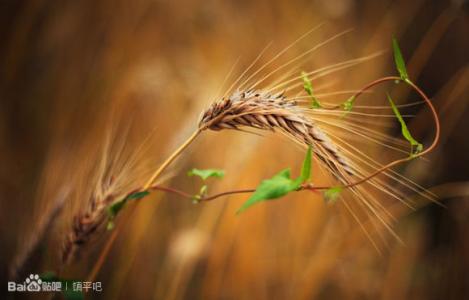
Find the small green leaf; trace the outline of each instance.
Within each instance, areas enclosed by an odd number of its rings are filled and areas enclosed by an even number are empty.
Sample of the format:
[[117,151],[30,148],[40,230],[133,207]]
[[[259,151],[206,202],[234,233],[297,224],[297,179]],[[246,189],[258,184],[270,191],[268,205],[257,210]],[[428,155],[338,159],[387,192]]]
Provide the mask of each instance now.
[[187,173],[188,176],[198,176],[202,178],[204,180],[208,179],[209,177],[213,177],[222,178],[224,175],[224,171],[219,169],[208,169],[202,170],[194,168]]
[[303,84],[304,89],[306,92],[311,98],[311,108],[322,108],[322,107],[318,99],[314,96],[313,91],[312,84],[306,72],[302,72]]
[[109,221],[107,225],[107,230],[112,230],[114,227],[114,223],[113,221],[117,215],[123,208],[129,200],[137,200],[143,198],[151,193],[147,191],[139,191],[141,192],[137,192],[127,195],[126,197],[111,204],[108,208]]
[[402,80],[407,81],[405,80],[409,80],[409,77],[406,68],[405,62],[404,60],[397,41],[394,37],[392,43],[394,55],[395,64],[398,71]]
[[355,97],[353,96],[351,97],[345,101],[342,105],[344,110],[348,112],[350,112],[353,108],[354,103],[355,99]]
[[304,90],[305,90],[307,94],[311,96],[313,95],[313,91],[312,84],[309,78],[308,77],[307,73],[303,71],[301,75],[302,75],[303,83]]
[[115,217],[122,209],[125,205],[127,201],[127,198],[120,200],[115,202],[109,206],[108,211],[109,215],[113,217]]
[[200,188],[199,195],[204,196],[206,195],[208,190],[208,186],[206,185],[204,185]]
[[114,229],[115,225],[114,220],[113,222],[114,216],[112,219],[111,217],[108,221],[107,226],[106,224],[106,229],[109,230],[109,231]]
[[290,169],[285,169],[280,172],[273,177],[262,181],[255,191],[251,196],[242,206],[237,212],[238,214],[244,211],[253,205],[257,203],[262,202],[266,200],[270,200],[279,198],[289,193],[289,192],[297,190],[301,185],[301,181],[297,179],[298,180],[292,180],[290,177]]
[[200,200],[206,196],[208,192],[208,187],[207,185],[203,185],[200,189],[198,194],[194,195],[192,198],[194,204],[196,204],[200,202]]
[[328,189],[323,193],[326,202],[332,203],[336,201],[343,189],[342,187],[333,187]]
[[401,126],[401,132],[404,138],[410,143],[411,147],[410,156],[413,156],[423,151],[423,145],[414,139],[409,131],[405,122],[397,107],[392,100],[389,94],[387,94],[388,101],[389,101],[393,111],[397,118]]
[[302,183],[309,181],[311,177],[311,170],[312,154],[312,150],[311,146],[309,146],[304,160],[303,163],[301,171],[301,177],[300,175],[301,181]]
[[150,194],[148,191],[140,191],[142,192],[137,192],[129,195],[123,199],[115,202],[109,206],[108,211],[110,215],[115,217],[125,205],[128,200],[137,200],[142,198]]
[[142,192],[137,192],[129,195],[125,198],[128,200],[137,200],[143,198],[151,193],[147,191],[140,191]]
[[65,300],[82,300],[84,299],[84,295],[82,291],[74,290],[73,287],[73,283],[76,282],[83,282],[81,281],[80,281],[65,279],[59,277],[54,273],[56,272],[48,271],[40,275],[41,280],[44,282],[61,282],[62,288],[61,286],[62,290],[61,292]]

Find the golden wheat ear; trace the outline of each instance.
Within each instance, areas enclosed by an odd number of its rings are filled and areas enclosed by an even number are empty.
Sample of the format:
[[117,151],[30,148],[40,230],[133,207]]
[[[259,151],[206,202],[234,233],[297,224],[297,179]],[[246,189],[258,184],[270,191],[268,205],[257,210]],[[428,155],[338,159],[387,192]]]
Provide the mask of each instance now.
[[237,92],[226,98],[214,103],[205,111],[199,124],[200,129],[220,130],[225,129],[232,129],[236,130],[243,127],[249,127],[263,130],[280,131],[297,143],[304,146],[311,146],[316,150],[316,154],[321,161],[330,168],[335,176],[340,176],[339,167],[350,175],[353,175],[353,171],[350,166],[347,159],[336,146],[324,131],[312,120],[305,115],[302,110],[295,101],[287,100],[286,96],[282,94],[277,94],[273,95],[259,91],[248,91],[244,92]]

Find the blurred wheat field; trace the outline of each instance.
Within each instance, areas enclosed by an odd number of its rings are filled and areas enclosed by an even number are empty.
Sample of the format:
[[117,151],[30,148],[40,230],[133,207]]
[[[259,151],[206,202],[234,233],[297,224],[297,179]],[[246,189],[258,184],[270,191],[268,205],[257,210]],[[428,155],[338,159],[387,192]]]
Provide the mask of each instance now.
[[[394,228],[403,245],[386,232],[382,234],[383,251],[379,254],[342,204],[327,205],[320,194],[302,192],[260,205],[238,216],[234,213],[248,197],[240,194],[197,205],[176,196],[156,192],[119,216],[119,234],[95,280],[103,282],[103,292],[85,295],[90,299],[466,299],[469,295],[468,197],[469,193],[468,85],[469,21],[466,1],[356,1],[352,0],[278,1],[83,1],[6,1],[1,4],[0,130],[2,155],[0,216],[2,279],[6,283],[8,269],[34,236],[46,229],[40,250],[26,266],[25,274],[54,270],[58,264],[62,239],[76,210],[88,203],[96,170],[107,144],[118,150],[116,171],[137,156],[132,172],[123,174],[133,182],[144,181],[196,127],[201,113],[212,102],[231,67],[235,78],[272,42],[259,64],[265,63],[301,35],[319,24],[324,25],[290,50],[270,70],[344,30],[353,30],[308,56],[306,64],[311,70],[385,50],[376,58],[315,81],[326,92],[357,89],[374,79],[395,73],[389,46],[393,35],[399,38],[411,77],[431,97],[440,115],[443,130],[440,146],[423,161],[412,162],[397,170],[440,196],[444,208],[412,194],[415,211],[397,203],[383,202],[398,221]],[[210,193],[253,186],[286,166],[299,171],[304,152],[281,137],[267,134],[263,137],[228,131],[208,132],[198,139],[163,179],[164,185],[197,192],[201,182],[184,175],[191,167],[225,169],[225,179],[210,181]],[[112,233],[108,232],[91,242],[78,261],[63,270],[62,276],[85,280]],[[416,116],[408,124],[414,135],[428,144],[433,134],[429,113],[420,107],[410,112]],[[400,104],[419,100],[405,89],[391,87]],[[384,93],[364,96],[363,104],[385,102]],[[316,182],[326,182],[329,177],[313,164],[313,175]],[[44,224],[57,206],[62,207],[52,225]],[[367,150],[388,159],[392,155],[377,147]],[[22,298],[30,295],[11,295],[1,288],[6,297]],[[341,101],[345,96],[338,95],[326,101]],[[391,125],[388,133],[399,134]]]

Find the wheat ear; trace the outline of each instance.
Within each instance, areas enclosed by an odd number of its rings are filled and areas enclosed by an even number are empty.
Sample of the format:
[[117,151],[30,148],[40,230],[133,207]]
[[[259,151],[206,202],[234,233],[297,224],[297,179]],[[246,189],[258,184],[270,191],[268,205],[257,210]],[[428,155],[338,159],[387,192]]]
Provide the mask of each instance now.
[[63,263],[66,264],[75,259],[78,254],[81,247],[89,242],[98,230],[99,232],[104,226],[105,222],[107,219],[107,207],[115,201],[116,197],[111,194],[109,194],[99,198],[93,198],[88,207],[87,210],[76,215],[73,220],[72,228],[67,235],[63,245],[61,258]]
[[331,169],[334,176],[340,176],[342,170],[346,171],[349,175],[353,175],[353,171],[347,159],[322,129],[303,113],[304,109],[297,105],[295,101],[289,100],[282,94],[272,95],[257,91],[250,91],[242,92],[238,91],[232,95],[219,101],[214,103],[205,111],[199,124],[201,130],[207,129],[214,130],[231,129],[238,130],[242,127],[250,127],[265,130],[280,131],[293,140],[301,145],[312,146],[318,158]]
[[107,184],[100,185],[101,192],[91,198],[91,200],[86,210],[74,216],[72,228],[66,236],[62,249],[61,256],[63,264],[68,264],[79,254],[79,250],[95,236],[104,229],[108,216],[108,209],[110,205],[135,193],[151,190],[152,186],[156,180],[161,174],[177,157],[199,134],[201,130],[197,130],[156,170],[144,185],[129,192],[125,193],[116,193],[112,180]]

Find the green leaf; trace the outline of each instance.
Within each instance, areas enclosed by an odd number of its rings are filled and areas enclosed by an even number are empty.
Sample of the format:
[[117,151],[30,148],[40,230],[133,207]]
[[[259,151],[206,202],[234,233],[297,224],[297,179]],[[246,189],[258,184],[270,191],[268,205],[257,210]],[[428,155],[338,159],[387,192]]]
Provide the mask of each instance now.
[[304,160],[303,163],[301,171],[301,177],[300,175],[301,181],[302,182],[306,182],[310,180],[311,176],[311,170],[312,154],[312,150],[311,146],[309,146]]
[[251,196],[241,207],[237,212],[237,214],[241,213],[253,205],[257,203],[262,202],[266,200],[270,200],[279,198],[289,193],[289,192],[297,190],[301,185],[301,177],[293,181],[290,177],[290,169],[285,169],[280,172],[271,178],[262,181],[255,191]]
[[405,62],[404,60],[397,41],[394,37],[392,43],[394,55],[395,64],[398,71],[402,80],[407,81],[405,80],[409,80],[409,77],[406,68]]
[[129,200],[137,200],[143,198],[151,193],[148,191],[139,191],[141,192],[136,192],[128,195],[124,198],[113,203],[108,207],[109,223],[108,221],[107,228],[108,230],[112,230],[114,227],[114,223],[113,221],[118,214],[124,207]]
[[112,217],[110,217],[106,226],[106,229],[109,230],[109,231],[114,229],[115,225],[114,220],[113,222],[114,217],[110,218]]
[[128,200],[137,200],[142,198],[150,194],[150,192],[146,191],[140,191],[142,192],[137,192],[129,195],[123,199],[115,202],[109,206],[108,211],[110,215],[115,217],[125,205]]
[[188,176],[198,176],[202,178],[204,180],[208,179],[209,177],[213,177],[222,178],[224,175],[224,171],[219,169],[208,169],[202,170],[194,168],[187,173]]
[[142,192],[137,192],[129,195],[125,198],[128,200],[137,200],[143,198],[151,193],[148,191],[140,191]]
[[203,185],[200,189],[199,191],[199,195],[204,196],[206,195],[208,191],[208,187],[207,185]]
[[322,107],[318,99],[314,96],[313,91],[312,84],[306,72],[302,72],[303,85],[304,89],[306,92],[311,98],[311,108],[322,108]]
[[84,299],[84,295],[82,291],[74,290],[73,289],[73,283],[76,282],[83,282],[81,281],[65,279],[59,277],[53,272],[51,270],[40,275],[41,280],[44,282],[61,282],[62,286],[62,290],[61,292],[65,300],[82,300]]
[[194,195],[192,198],[194,204],[200,203],[199,202],[200,200],[207,195],[208,191],[208,187],[207,185],[203,185],[200,189],[198,194]]
[[326,201],[332,203],[336,201],[343,189],[342,187],[334,187],[327,189],[323,194]]
[[237,214],[241,213],[251,206],[259,202],[280,198],[290,192],[298,190],[302,184],[310,180],[311,174],[312,152],[311,145],[307,151],[302,165],[300,177],[293,179],[290,178],[290,169],[283,170],[270,179],[263,180],[251,196],[242,206],[237,212]]
[[354,103],[355,99],[355,97],[353,96],[351,97],[345,101],[342,105],[344,110],[348,112],[350,112],[353,108]]
[[401,126],[401,132],[404,138],[410,143],[411,147],[410,156],[413,156],[423,151],[423,145],[414,139],[409,131],[405,122],[397,107],[392,100],[389,94],[387,94],[388,101],[389,101],[393,111],[397,118]]
[[108,211],[109,215],[114,218],[122,209],[125,205],[127,201],[127,198],[125,198],[121,200],[115,202],[109,206]]

